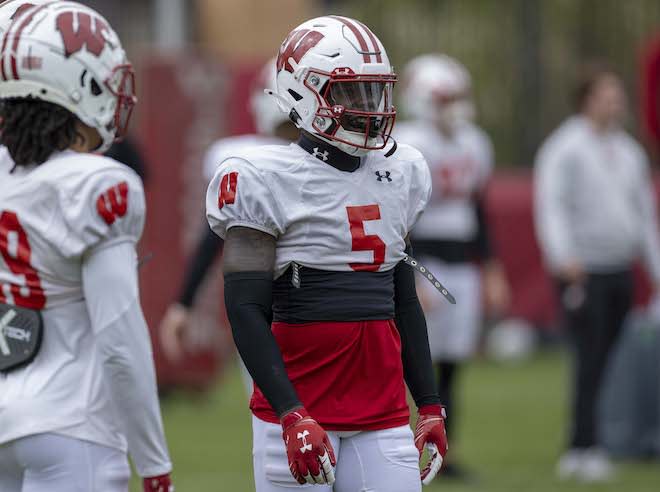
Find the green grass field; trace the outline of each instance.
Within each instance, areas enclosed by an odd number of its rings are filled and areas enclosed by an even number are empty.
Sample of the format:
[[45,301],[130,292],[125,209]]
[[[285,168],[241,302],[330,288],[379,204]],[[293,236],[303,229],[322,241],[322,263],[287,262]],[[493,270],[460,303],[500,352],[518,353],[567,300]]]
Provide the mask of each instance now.
[[[462,399],[464,413],[459,425],[458,443],[449,449],[476,473],[477,482],[467,485],[440,479],[424,490],[430,492],[464,492],[473,491],[512,492],[587,491],[660,492],[660,463],[620,464],[616,480],[608,485],[586,485],[560,482],[555,478],[554,469],[565,435],[566,396],[565,387],[567,365],[561,355],[555,353],[536,357],[529,361],[514,365],[500,365],[485,361],[475,363],[464,373]],[[234,370],[227,374],[212,393],[203,397],[177,394],[163,402],[165,424],[174,463],[177,492],[248,492],[254,490],[251,463],[251,435],[246,398],[238,372]],[[131,491],[138,492],[137,481]]]

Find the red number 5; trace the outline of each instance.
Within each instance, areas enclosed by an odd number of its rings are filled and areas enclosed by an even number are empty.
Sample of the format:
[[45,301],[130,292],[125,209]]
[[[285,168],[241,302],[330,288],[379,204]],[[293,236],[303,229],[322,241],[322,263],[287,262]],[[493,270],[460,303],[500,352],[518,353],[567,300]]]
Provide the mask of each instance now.
[[381,217],[378,205],[368,205],[362,206],[346,207],[352,241],[352,251],[373,251],[373,263],[349,263],[349,266],[355,271],[377,271],[385,259],[386,246],[379,236],[375,235],[366,235],[364,228],[364,222],[371,220],[379,220]]
[[[11,272],[17,275],[23,275],[25,279],[25,286],[10,283],[10,291],[17,306],[33,309],[41,309],[45,307],[46,300],[39,276],[30,263],[31,257],[31,250],[26,233],[20,223],[16,214],[8,211],[3,211],[0,217],[0,253]],[[6,302],[2,284],[0,284],[0,302]]]

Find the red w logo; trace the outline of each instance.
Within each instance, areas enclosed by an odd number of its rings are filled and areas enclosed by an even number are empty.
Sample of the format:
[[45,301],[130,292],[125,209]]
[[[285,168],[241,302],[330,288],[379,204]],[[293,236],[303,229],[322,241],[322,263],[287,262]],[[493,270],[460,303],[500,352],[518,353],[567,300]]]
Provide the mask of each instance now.
[[56,24],[57,28],[61,33],[65,49],[65,54],[67,58],[86,47],[87,51],[96,56],[100,56],[106,44],[106,36],[109,36],[109,28],[105,21],[97,17],[92,18],[89,14],[80,12],[76,13],[77,21],[77,29],[74,29],[74,12],[64,12],[57,17]]
[[317,31],[312,31],[305,29],[291,32],[281,46],[277,60],[277,73],[284,69],[292,73],[295,72],[289,61],[292,57],[296,63],[300,63],[301,58],[312,48],[316,46],[325,35]]
[[99,196],[97,203],[97,211],[109,227],[117,219],[126,215],[128,204],[128,183],[124,181],[110,188]]
[[238,172],[230,172],[229,174],[225,174],[222,179],[220,185],[219,191],[218,206],[219,210],[223,208],[225,204],[234,204],[237,190]]

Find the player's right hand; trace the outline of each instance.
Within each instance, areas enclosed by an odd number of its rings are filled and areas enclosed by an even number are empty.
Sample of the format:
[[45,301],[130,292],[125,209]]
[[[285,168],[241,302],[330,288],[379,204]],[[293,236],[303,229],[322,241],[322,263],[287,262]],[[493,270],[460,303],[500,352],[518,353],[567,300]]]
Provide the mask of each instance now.
[[188,326],[190,317],[190,313],[188,308],[178,303],[174,303],[169,306],[164,317],[159,326],[159,338],[164,353],[168,360],[175,362],[179,361],[182,357],[183,351],[183,335]]
[[143,478],[143,492],[174,492],[174,487],[172,484],[171,479],[169,474],[159,476],[155,477]]
[[283,429],[283,436],[286,446],[290,470],[294,478],[301,484],[333,484],[335,480],[334,468],[336,461],[332,445],[326,432],[308,413],[305,409],[301,407],[287,413],[281,417],[281,421]]

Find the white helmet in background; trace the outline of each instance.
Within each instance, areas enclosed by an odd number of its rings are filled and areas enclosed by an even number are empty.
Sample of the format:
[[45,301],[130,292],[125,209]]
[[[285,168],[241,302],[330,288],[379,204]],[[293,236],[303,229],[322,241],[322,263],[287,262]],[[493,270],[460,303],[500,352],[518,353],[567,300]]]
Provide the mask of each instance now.
[[278,126],[289,121],[288,114],[284,113],[278,106],[275,100],[268,94],[264,91],[274,91],[277,85],[276,76],[276,58],[271,58],[261,69],[256,79],[250,95],[250,108],[257,131],[260,135],[273,135]]
[[54,0],[7,0],[0,2],[0,43],[5,33],[8,29],[13,21],[23,12],[31,7],[43,5]]
[[471,80],[469,72],[462,64],[449,56],[438,54],[428,54],[419,56],[411,60],[404,68],[402,79],[403,90],[401,100],[404,110],[409,117],[429,121],[435,124],[443,123],[451,127],[473,119],[475,112],[473,103],[471,99]]
[[344,151],[356,155],[363,154],[370,150],[382,149],[387,143],[393,127],[396,113],[392,99],[392,89],[396,79],[383,45],[367,26],[356,20],[338,16],[324,16],[307,21],[293,30],[281,45],[277,61],[277,99],[280,106],[298,127],[327,141]]
[[71,1],[57,1],[44,3],[21,12],[20,17],[14,20],[5,34],[0,53],[0,99],[32,97],[58,105],[68,110],[85,124],[97,130],[103,140],[101,146],[96,150],[102,152],[108,149],[114,141],[125,133],[136,101],[134,93],[134,73],[117,35],[101,15],[89,7]]

